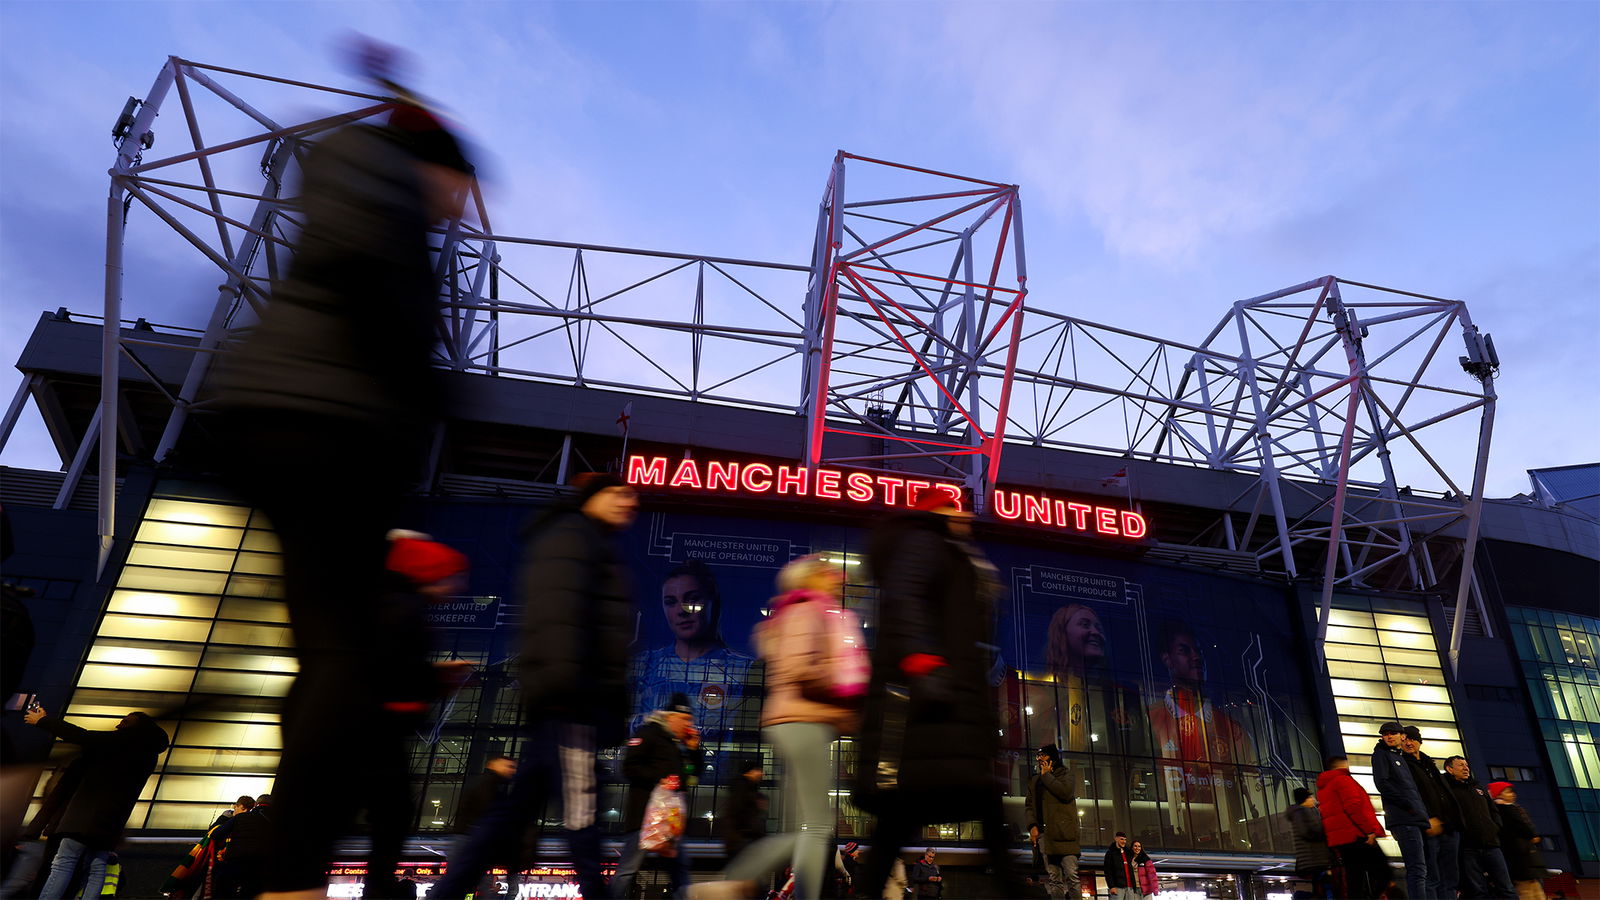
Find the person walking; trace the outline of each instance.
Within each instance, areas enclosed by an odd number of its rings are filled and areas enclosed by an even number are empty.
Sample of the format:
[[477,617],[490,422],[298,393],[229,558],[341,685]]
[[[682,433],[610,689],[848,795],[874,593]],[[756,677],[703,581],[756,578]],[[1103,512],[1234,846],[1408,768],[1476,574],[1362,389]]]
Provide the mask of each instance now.
[[1139,900],[1138,874],[1133,852],[1129,849],[1126,834],[1120,831],[1115,834],[1113,843],[1108,849],[1105,856],[1103,874],[1106,881],[1110,900]]
[[747,847],[766,836],[766,825],[768,805],[767,796],[761,791],[764,769],[761,757],[750,757],[741,763],[735,776],[727,786],[720,814],[717,818],[717,827],[724,844],[725,858],[730,864]]
[[1516,788],[1511,782],[1500,781],[1489,784],[1487,789],[1500,815],[1500,838],[1501,850],[1519,900],[1546,900],[1542,884],[1547,869],[1539,846],[1543,839],[1537,834],[1529,815],[1517,802]]
[[1476,897],[1508,898],[1517,896],[1500,845],[1501,815],[1489,794],[1471,775],[1469,762],[1465,757],[1451,756],[1446,761],[1447,784],[1459,810],[1461,826],[1461,871],[1466,890]]
[[75,786],[51,832],[61,839],[39,897],[43,900],[62,900],[83,872],[85,896],[98,896],[105,884],[107,869],[138,798],[170,740],[167,734],[147,713],[130,711],[111,731],[90,731],[48,713],[43,707],[36,707],[25,714],[24,721],[83,749]]
[[1039,749],[1035,757],[1039,770],[1030,783],[1028,794],[1029,833],[1033,846],[1043,859],[1046,879],[1046,891],[1051,900],[1062,900],[1066,897],[1078,898],[1080,891],[1078,868],[1081,851],[1076,792],[1078,780],[1076,773],[1064,768],[1057,746],[1050,744]]
[[[678,776],[678,791],[686,794],[696,782],[702,759],[698,734],[694,727],[692,707],[686,694],[674,694],[667,707],[652,714],[628,741],[623,761],[623,774],[629,781],[624,818],[624,838],[616,871],[611,883],[611,895],[618,900],[631,900],[634,884],[647,852],[641,845],[641,833],[651,793],[668,776]],[[669,894],[681,898],[691,880],[689,855],[680,838],[668,860]]]
[[789,562],[777,575],[779,594],[773,601],[773,615],[757,627],[753,643],[766,665],[767,695],[762,714],[763,733],[786,763],[786,807],[792,811],[799,830],[771,836],[754,843],[726,867],[726,877],[733,881],[760,881],[785,864],[793,866],[797,900],[816,900],[822,895],[835,816],[828,793],[834,782],[830,746],[841,736],[855,733],[859,720],[855,702],[832,695],[815,681],[826,664],[830,611],[837,611],[845,582],[842,569],[815,553]]
[[996,775],[1000,727],[989,679],[993,663],[994,616],[1000,588],[996,570],[972,542],[970,514],[957,509],[949,494],[935,490],[924,493],[911,512],[885,520],[870,538],[868,561],[879,595],[870,682],[863,713],[853,799],[856,806],[877,816],[862,893],[876,897],[886,879],[893,860],[923,825],[980,820],[991,867],[1001,896],[1019,896],[1022,887],[1010,861],[1011,841],[1002,815],[1001,784]]
[[1156,895],[1160,892],[1159,877],[1153,860],[1143,846],[1141,841],[1136,840],[1131,843],[1131,848],[1136,866],[1137,885],[1141,900],[1155,900]]
[[516,584],[523,611],[518,668],[524,717],[522,749],[510,791],[480,818],[470,836],[448,860],[445,877],[430,890],[430,897],[459,900],[477,884],[499,850],[537,824],[550,798],[558,798],[567,842],[581,893],[594,899],[607,894],[602,872],[602,842],[596,816],[597,748],[621,743],[627,708],[627,635],[632,633],[634,610],[628,579],[613,537],[634,523],[638,509],[638,494],[613,473],[585,473],[574,479],[575,494],[548,507],[525,528]]
[[[506,756],[497,754],[485,761],[484,771],[463,786],[452,822],[453,837],[446,855],[447,860],[459,859],[478,823],[499,804],[509,799],[517,770],[516,761]],[[507,873],[508,891],[514,896],[520,881],[519,875],[523,850],[526,845],[537,841],[537,834],[520,834],[508,829],[497,835],[499,841],[489,852],[489,860],[504,863]]]
[[1429,897],[1453,900],[1459,868],[1459,830],[1452,825],[1454,807],[1442,774],[1435,761],[1421,750],[1423,738],[1418,726],[1408,725],[1403,730],[1401,748],[1429,819],[1429,828],[1424,831],[1424,845],[1428,866],[1427,892]]
[[937,900],[943,896],[943,877],[941,869],[936,862],[936,850],[929,846],[924,853],[910,868],[907,875],[907,880],[915,897]]
[[1335,755],[1328,758],[1325,771],[1318,776],[1316,798],[1327,840],[1343,873],[1344,890],[1341,895],[1352,900],[1370,900],[1384,894],[1393,879],[1387,858],[1376,841],[1386,835],[1367,793],[1354,779],[1349,770],[1349,761],[1345,755]]
[[1407,896],[1413,900],[1435,900],[1428,891],[1429,883],[1436,883],[1436,877],[1429,867],[1429,845],[1425,839],[1427,833],[1438,825],[1431,821],[1401,745],[1404,738],[1404,726],[1397,722],[1387,722],[1380,727],[1380,738],[1373,750],[1371,761],[1372,777],[1377,790],[1382,798],[1386,825],[1399,847],[1404,863]]
[[1321,814],[1317,810],[1318,802],[1315,793],[1304,787],[1296,787],[1293,793],[1294,804],[1285,813],[1291,831],[1295,860],[1296,877],[1311,882],[1311,895],[1321,900],[1329,900],[1329,872],[1333,861]]

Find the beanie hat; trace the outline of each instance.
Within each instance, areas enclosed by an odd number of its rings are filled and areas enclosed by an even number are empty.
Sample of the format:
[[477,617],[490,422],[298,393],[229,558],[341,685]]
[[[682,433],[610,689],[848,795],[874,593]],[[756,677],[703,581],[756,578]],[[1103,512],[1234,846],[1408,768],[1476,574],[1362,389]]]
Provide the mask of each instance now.
[[693,711],[689,699],[686,694],[679,692],[671,695],[667,705],[663,707],[663,711],[673,713],[678,713],[692,715]]
[[1423,739],[1419,728],[1414,725],[1407,725],[1402,730],[1403,735],[1409,739],[1421,743]]
[[1505,781],[1498,781],[1492,783],[1487,786],[1487,790],[1492,799],[1497,799],[1508,788],[1513,788],[1513,783]]
[[588,472],[579,474],[572,480],[572,486],[578,490],[575,497],[577,504],[581,506],[601,491],[608,488],[617,487],[626,487],[627,483],[619,476],[614,473],[604,472]]
[[1294,804],[1298,805],[1303,803],[1312,796],[1312,792],[1308,789],[1302,786],[1294,789],[1293,794],[1293,800]]
[[858,842],[850,841],[843,844],[842,851],[847,854],[854,852],[859,846]]
[[396,102],[388,122],[390,130],[419,161],[443,166],[468,174],[473,173],[473,167],[466,157],[458,140],[437,116],[423,107],[405,102]]
[[405,577],[418,586],[433,584],[468,571],[469,565],[467,557],[458,551],[443,544],[423,538],[399,537],[391,541],[386,563],[388,569]]

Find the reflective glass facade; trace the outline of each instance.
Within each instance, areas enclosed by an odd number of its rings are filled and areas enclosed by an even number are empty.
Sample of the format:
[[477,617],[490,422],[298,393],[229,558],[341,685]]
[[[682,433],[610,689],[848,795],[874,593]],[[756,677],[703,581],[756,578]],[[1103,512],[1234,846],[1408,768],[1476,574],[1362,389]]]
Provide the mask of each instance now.
[[1538,722],[1573,838],[1575,853],[1583,860],[1600,860],[1600,725],[1600,619],[1540,609],[1509,607],[1505,608]]

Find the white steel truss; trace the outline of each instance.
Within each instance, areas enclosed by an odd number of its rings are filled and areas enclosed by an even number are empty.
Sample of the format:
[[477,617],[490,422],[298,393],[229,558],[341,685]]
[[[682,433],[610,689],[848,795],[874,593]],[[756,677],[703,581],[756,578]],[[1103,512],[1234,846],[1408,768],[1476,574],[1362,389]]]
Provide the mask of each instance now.
[[[809,464],[827,461],[818,433],[863,427],[890,438],[878,466],[900,453],[936,457],[943,441],[968,484],[992,483],[1001,440],[1247,474],[1250,484],[1196,540],[1255,557],[1267,571],[1320,584],[1324,614],[1339,588],[1377,587],[1451,593],[1462,610],[1476,589],[1472,573],[1495,404],[1493,346],[1472,322],[1464,303],[1327,277],[1235,303],[1205,339],[1189,344],[1029,306],[1023,325],[1025,285],[1016,187],[956,177],[968,187],[929,193],[884,191],[849,209],[841,202],[843,153],[836,160],[810,266],[554,241],[495,232],[480,194],[469,221],[453,222],[437,236],[441,297],[440,365],[458,371],[608,388],[806,415],[813,429],[794,455]],[[211,359],[250,328],[293,249],[298,207],[290,189],[299,153],[322,132],[384,113],[393,98],[218,67],[171,57],[144,100],[131,100],[117,126],[108,207],[100,406],[71,463],[61,496],[69,498],[98,441],[101,564],[113,539],[118,440],[119,400],[123,358],[142,371],[141,345],[174,346],[121,328],[125,227],[134,202],[222,274],[223,281],[185,378],[172,402],[155,459],[170,453],[200,399]],[[151,153],[156,116],[173,112],[173,92],[186,148],[166,156]],[[885,233],[910,251],[942,250],[943,269],[883,257]],[[953,204],[959,216],[887,214],[883,207],[907,201]],[[35,383],[26,378],[0,424],[3,444]],[[824,345],[834,314],[856,332]],[[1456,615],[1450,651],[1456,658],[1464,616]],[[333,103],[338,110],[307,118],[304,108]],[[1010,249],[1012,274],[1002,279],[1001,260]]]

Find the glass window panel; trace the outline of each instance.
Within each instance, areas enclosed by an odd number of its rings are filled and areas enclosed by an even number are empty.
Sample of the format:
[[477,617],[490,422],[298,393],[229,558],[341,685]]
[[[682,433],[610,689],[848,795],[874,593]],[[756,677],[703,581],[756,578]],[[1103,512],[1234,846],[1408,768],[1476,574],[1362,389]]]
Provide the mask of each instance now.
[[234,566],[234,571],[238,573],[274,576],[281,575],[282,569],[280,555],[268,553],[241,552],[237,561]]
[[1448,704],[1450,700],[1448,690],[1442,685],[1399,684],[1392,687],[1391,691],[1392,695],[1396,700]]
[[182,642],[204,642],[211,629],[211,620],[176,619],[121,615],[106,615],[103,619],[98,633],[100,637],[113,638],[128,638]]
[[197,747],[281,749],[280,730],[277,725],[240,723],[198,722],[191,721],[180,724],[174,739],[174,744]]
[[272,778],[268,776],[230,775],[179,775],[167,774],[162,777],[155,796],[157,800],[219,803],[226,807],[237,797],[247,794],[254,796],[269,792],[272,786]]
[[1446,684],[1441,669],[1437,667],[1422,666],[1386,665],[1387,679],[1394,683],[1428,684],[1437,685]]
[[280,756],[277,751],[262,749],[192,748],[177,747],[169,751],[166,760],[166,771],[201,770],[215,772],[273,774],[276,770]]
[[167,669],[90,663],[85,665],[78,683],[82,687],[119,688],[138,691],[188,691],[196,675],[192,669]]
[[1326,645],[1326,654],[1329,659],[1345,660],[1361,662],[1384,662],[1387,655],[1377,646],[1361,644],[1341,644],[1330,642]]
[[228,581],[227,573],[154,568],[132,565],[123,568],[117,587],[128,589],[156,591],[173,591],[202,594],[221,594]]
[[1383,631],[1380,635],[1380,639],[1385,648],[1394,647],[1400,647],[1419,650],[1434,650],[1436,646],[1432,635],[1427,633],[1420,634],[1411,632]]
[[1441,704],[1431,704],[1407,702],[1395,702],[1395,711],[1402,722],[1422,724],[1428,722],[1455,722],[1455,717],[1450,706]]
[[1378,632],[1373,629],[1364,629],[1330,625],[1328,629],[1328,640],[1343,643],[1372,645],[1378,643]]
[[280,697],[285,696],[292,681],[292,676],[210,670],[201,670],[195,682],[195,691],[207,693],[229,693],[268,697]]
[[236,552],[232,550],[224,550],[207,548],[183,547],[136,543],[129,552],[128,563],[132,565],[151,566],[221,572],[229,570],[233,565]]
[[282,577],[254,574],[237,574],[227,580],[225,593],[235,596],[263,598],[283,598]]
[[1394,715],[1395,705],[1387,700],[1368,700],[1350,697],[1335,697],[1335,708],[1341,715],[1346,714],[1369,716],[1375,716]]
[[233,506],[166,499],[152,499],[146,509],[145,518],[158,520],[225,527],[244,527],[251,513],[247,508]]
[[216,614],[219,597],[135,591],[118,590],[113,592],[108,608],[110,612],[131,613],[146,615],[210,618]]
[[1390,686],[1383,682],[1359,681],[1335,678],[1330,680],[1331,691],[1336,696],[1371,699],[1390,699]]
[[[1329,620],[1330,626],[1345,626],[1361,628],[1371,628],[1374,624],[1374,616],[1370,612],[1354,610],[1335,609],[1330,611]],[[1317,611],[1320,617],[1320,607]]]
[[1364,663],[1330,660],[1328,664],[1328,672],[1331,677],[1338,678],[1377,680],[1387,680],[1386,668],[1381,663]]
[[1384,662],[1391,665],[1437,668],[1439,664],[1438,654],[1432,650],[1421,650],[1386,647],[1381,650],[1381,656]]
[[279,600],[263,600],[228,597],[223,599],[219,618],[278,623],[288,623],[287,604]]
[[198,834],[204,832],[228,806],[220,807],[213,803],[201,804],[158,802],[153,804],[147,822],[147,827],[154,829],[166,829],[190,832]]
[[135,537],[136,542],[167,544],[225,549],[233,550],[238,548],[245,533],[242,529],[146,520],[140,525]]
[[298,671],[298,662],[293,656],[214,646],[206,649],[203,664],[206,668],[233,669],[249,671],[291,673]]
[[1387,630],[1428,634],[1433,632],[1428,618],[1423,616],[1412,616],[1383,613],[1379,613],[1374,616],[1376,627]]
[[214,643],[247,645],[265,647],[292,647],[292,633],[288,627],[272,625],[239,623],[222,621],[216,623],[211,639]]
[[244,550],[272,553],[281,553],[281,544],[272,530],[252,529],[246,531],[240,548]]
[[158,647],[120,645],[111,641],[96,641],[87,656],[90,662],[151,666],[170,666],[193,667],[198,664],[201,652],[199,647],[187,648],[171,648],[169,644]]

